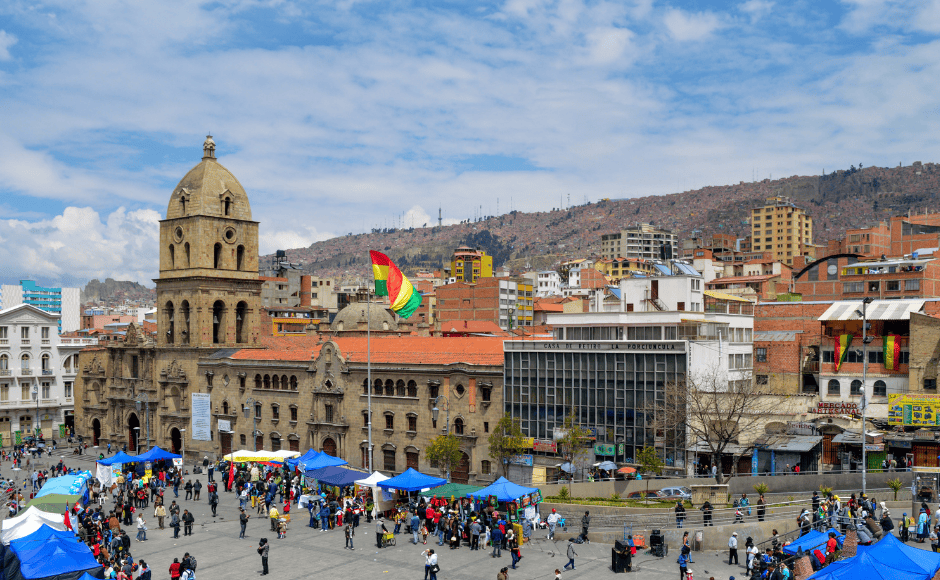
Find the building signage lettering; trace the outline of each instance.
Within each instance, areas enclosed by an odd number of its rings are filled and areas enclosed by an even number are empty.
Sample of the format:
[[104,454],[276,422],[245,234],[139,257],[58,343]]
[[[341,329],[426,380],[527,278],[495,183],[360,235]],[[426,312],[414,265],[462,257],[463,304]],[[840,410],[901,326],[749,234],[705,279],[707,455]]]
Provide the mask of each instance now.
[[807,422],[787,422],[787,434],[794,435],[817,435],[817,428],[815,424]]
[[218,419],[218,428],[220,432],[227,433],[232,432],[230,420],[226,420]]
[[530,467],[533,466],[533,455],[529,454],[517,454],[509,457],[508,459],[508,463],[511,464],[521,465]]
[[858,404],[849,402],[818,402],[816,407],[810,411],[817,414],[859,414]]
[[894,425],[915,426],[926,427],[940,424],[938,417],[940,413],[940,396],[934,395],[891,394],[888,398],[888,423]]
[[613,456],[615,453],[615,444],[595,444],[594,449],[595,455],[608,456]]
[[611,350],[634,351],[652,351],[685,352],[685,342],[622,342],[618,341],[604,342],[535,341],[516,344],[509,340],[506,344],[507,350],[526,350],[530,348],[536,350],[557,350],[561,351],[572,350]]
[[541,439],[535,439],[533,445],[533,451],[546,452],[557,453],[557,446],[555,442],[551,440]]

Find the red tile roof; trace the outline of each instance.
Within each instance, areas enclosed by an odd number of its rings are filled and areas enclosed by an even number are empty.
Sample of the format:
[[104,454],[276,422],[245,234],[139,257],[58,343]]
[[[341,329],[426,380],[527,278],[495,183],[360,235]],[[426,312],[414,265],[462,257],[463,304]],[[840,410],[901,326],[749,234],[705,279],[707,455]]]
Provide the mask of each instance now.
[[[372,361],[379,364],[388,363],[413,364],[446,364],[459,363],[498,366],[503,364],[503,342],[506,338],[498,337],[432,337],[404,336],[400,337],[373,337],[371,341]],[[367,360],[366,337],[354,337],[306,336],[288,337],[264,337],[261,341],[266,348],[260,349],[241,349],[230,357],[237,360],[274,361],[308,361],[318,355],[323,341],[331,339],[339,346],[341,355],[349,362],[363,363]]]
[[480,320],[449,320],[441,323],[441,332],[446,333],[487,333],[504,334],[503,330],[493,321]]

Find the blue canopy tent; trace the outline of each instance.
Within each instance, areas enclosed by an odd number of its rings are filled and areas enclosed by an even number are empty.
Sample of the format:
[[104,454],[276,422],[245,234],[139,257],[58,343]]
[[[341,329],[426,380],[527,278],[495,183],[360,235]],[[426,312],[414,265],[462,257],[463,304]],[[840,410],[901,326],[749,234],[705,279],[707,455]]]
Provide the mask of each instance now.
[[153,447],[144,453],[135,457],[135,460],[139,462],[153,462],[161,460],[182,459],[181,455],[174,454],[157,447]]
[[293,468],[299,465],[305,471],[309,471],[321,469],[325,467],[347,465],[348,461],[332,456],[321,451],[317,452],[311,449],[301,456],[293,458],[287,459],[287,464]]
[[837,529],[831,528],[823,532],[813,530],[790,543],[782,548],[783,552],[789,555],[796,555],[801,548],[803,552],[809,553],[818,548],[825,554],[825,545],[828,540],[828,534],[830,531],[835,532],[840,546],[844,539],[844,534],[841,534]]
[[919,549],[902,542],[893,535],[887,534],[878,542],[869,546],[858,546],[858,553],[868,554],[881,561],[900,562],[910,562],[922,570],[932,578],[940,568],[940,553]]
[[835,562],[810,576],[807,580],[855,580],[859,579],[870,580],[930,580],[933,576],[921,569],[910,560],[885,560],[871,556],[871,551],[862,551],[855,556],[842,561]]
[[429,489],[447,483],[444,478],[435,477],[423,474],[417,471],[412,468],[408,468],[405,472],[395,477],[378,482],[378,486],[384,489],[389,489],[403,491],[421,491],[425,489]]
[[367,477],[368,473],[339,466],[329,466],[314,470],[307,470],[304,475],[309,479],[313,479],[322,484],[343,487],[352,485],[357,481]]
[[72,532],[55,530],[47,526],[43,526],[34,533],[11,542],[9,546],[3,548],[3,580],[37,580],[41,579],[60,580],[77,580],[87,575],[96,578],[103,575],[103,568],[98,564],[89,548]]
[[139,461],[139,457],[129,456],[121,450],[111,457],[98,460],[97,463],[107,466],[115,464],[134,463]]
[[538,491],[538,488],[529,488],[521,486],[510,481],[503,477],[501,477],[490,485],[477,491],[467,494],[468,497],[472,497],[484,499],[490,496],[496,496],[497,500],[501,502],[508,502],[515,501],[524,496]]
[[88,496],[87,481],[92,478],[92,474],[88,470],[77,474],[69,474],[50,479],[42,487],[35,495],[37,498],[52,494],[74,495],[78,494],[82,495],[83,502],[87,502]]

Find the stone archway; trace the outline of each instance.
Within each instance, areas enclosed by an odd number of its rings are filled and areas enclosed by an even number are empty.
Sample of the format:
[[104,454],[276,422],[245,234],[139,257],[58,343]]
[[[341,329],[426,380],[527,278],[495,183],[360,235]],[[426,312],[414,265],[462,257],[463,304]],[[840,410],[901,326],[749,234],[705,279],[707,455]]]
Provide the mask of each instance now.
[[101,424],[99,419],[95,418],[92,422],[92,446],[98,446],[101,433]]
[[170,431],[171,452],[175,454],[180,454],[182,447],[182,434],[178,428],[174,427]]
[[322,452],[334,457],[338,456],[337,455],[337,448],[335,440],[329,437],[324,440],[322,446]]
[[136,413],[131,413],[128,418],[127,426],[127,430],[128,452],[138,452],[139,434],[140,422]]
[[469,484],[470,458],[466,453],[462,452],[460,461],[458,463],[451,474],[451,483]]

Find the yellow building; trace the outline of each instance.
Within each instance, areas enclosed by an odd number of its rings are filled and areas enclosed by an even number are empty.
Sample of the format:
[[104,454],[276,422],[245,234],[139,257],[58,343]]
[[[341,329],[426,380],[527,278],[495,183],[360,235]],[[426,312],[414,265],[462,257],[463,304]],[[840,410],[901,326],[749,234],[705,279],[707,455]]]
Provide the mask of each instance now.
[[815,248],[813,240],[812,218],[802,209],[795,206],[788,198],[780,197],[767,198],[765,206],[752,209],[751,220],[751,242],[753,251],[771,252],[773,259],[792,266],[794,256],[807,256],[811,259],[815,259]]
[[492,256],[487,255],[485,251],[479,250],[464,246],[461,246],[454,251],[451,264],[451,276],[455,278],[459,282],[474,283],[479,277],[493,277],[493,263]]
[[659,273],[651,260],[647,260],[632,258],[614,258],[612,259],[604,259],[598,260],[595,264],[595,269],[614,280],[626,277],[631,277],[636,274],[651,275]]

